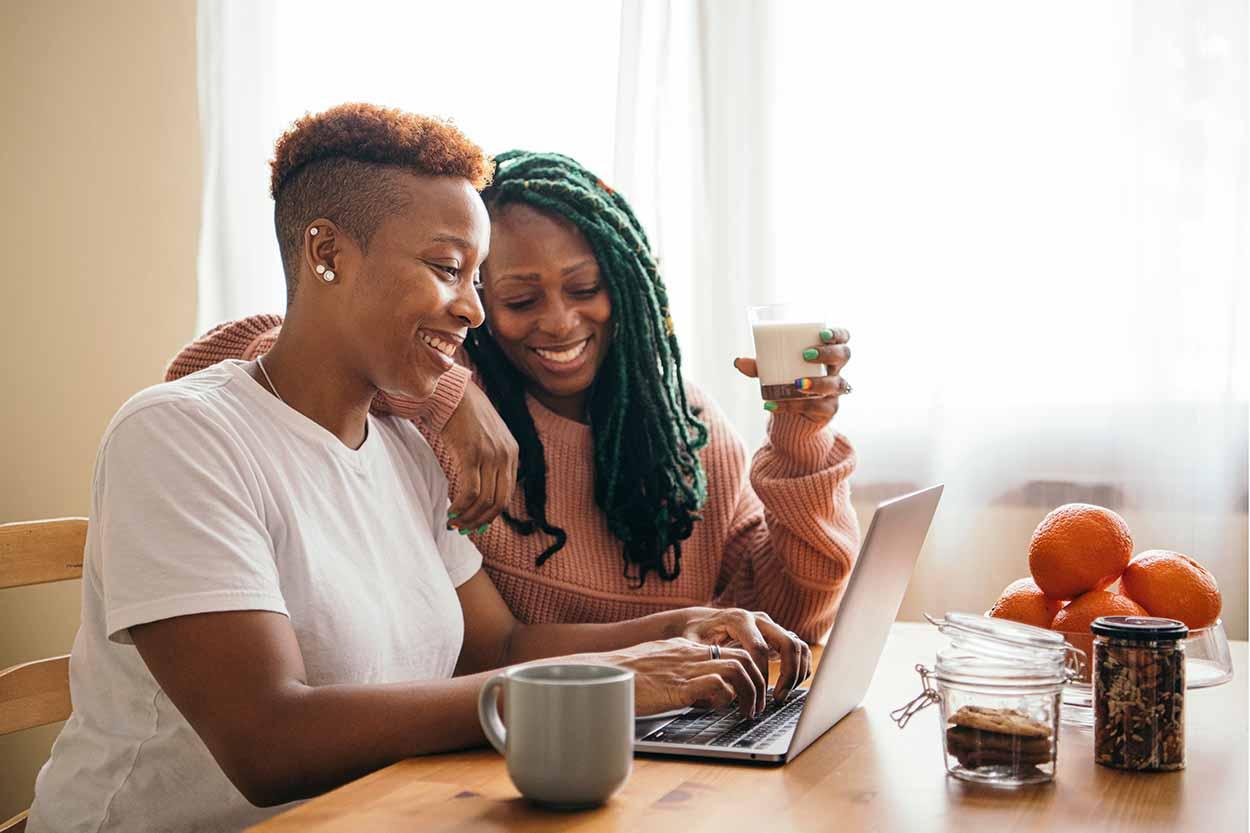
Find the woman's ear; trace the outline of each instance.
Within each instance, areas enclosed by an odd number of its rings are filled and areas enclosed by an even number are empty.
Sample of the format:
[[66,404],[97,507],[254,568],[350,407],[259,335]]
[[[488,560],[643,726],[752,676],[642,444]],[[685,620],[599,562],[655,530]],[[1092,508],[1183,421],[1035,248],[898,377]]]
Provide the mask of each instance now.
[[342,242],[343,238],[339,229],[333,222],[325,218],[318,218],[310,223],[305,232],[303,242],[304,267],[306,272],[315,278],[316,282],[328,284],[340,280],[342,276],[338,261],[342,252]]

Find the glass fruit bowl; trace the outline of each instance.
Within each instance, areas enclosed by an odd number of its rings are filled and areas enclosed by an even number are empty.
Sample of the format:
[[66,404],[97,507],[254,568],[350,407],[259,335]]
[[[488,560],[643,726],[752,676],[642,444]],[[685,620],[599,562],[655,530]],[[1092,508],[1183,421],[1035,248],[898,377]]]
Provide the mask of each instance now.
[[[1218,619],[1214,624],[1204,628],[1191,630],[1185,640],[1186,689],[1197,689],[1221,685],[1233,679],[1233,667],[1228,639],[1222,621]],[[1085,654],[1085,661],[1077,679],[1065,686],[1062,699],[1061,718],[1064,723],[1089,727],[1093,726],[1092,691],[1090,676],[1093,634],[1087,632],[1061,632],[1068,643]]]
[[1186,689],[1196,689],[1217,686],[1231,681],[1234,675],[1229,642],[1222,621],[1218,620],[1209,627],[1190,631],[1185,640],[1186,664]]

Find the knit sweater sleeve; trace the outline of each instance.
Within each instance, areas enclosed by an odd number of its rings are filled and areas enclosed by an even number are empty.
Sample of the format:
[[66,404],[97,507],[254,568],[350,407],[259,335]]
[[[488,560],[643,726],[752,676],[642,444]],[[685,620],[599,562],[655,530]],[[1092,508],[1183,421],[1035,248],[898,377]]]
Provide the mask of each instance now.
[[826,426],[820,426],[792,413],[771,416],[767,440],[753,458],[748,477],[741,476],[736,506],[725,545],[717,603],[760,610],[811,643],[824,637],[830,627],[858,549],[860,527],[850,501],[849,478],[856,465],[854,450],[846,438]]
[[459,404],[472,376],[471,369],[461,364],[457,364],[440,376],[434,392],[428,399],[420,400],[378,392],[371,406],[373,413],[385,415],[398,415],[417,421],[422,428],[436,433],[441,431]]
[[[219,324],[183,348],[171,362],[166,370],[165,381],[172,381],[227,359],[253,360],[269,351],[276,342],[281,329],[282,316],[265,314]],[[415,420],[433,432],[440,432],[460,402],[472,374],[471,368],[458,364],[441,376],[432,396],[424,401],[378,392],[370,409],[381,415],[399,415]]]
[[169,364],[165,373],[165,382],[173,381],[222,361],[230,359],[253,360],[269,351],[276,341],[282,322],[281,315],[263,314],[227,322],[217,325],[182,348]]

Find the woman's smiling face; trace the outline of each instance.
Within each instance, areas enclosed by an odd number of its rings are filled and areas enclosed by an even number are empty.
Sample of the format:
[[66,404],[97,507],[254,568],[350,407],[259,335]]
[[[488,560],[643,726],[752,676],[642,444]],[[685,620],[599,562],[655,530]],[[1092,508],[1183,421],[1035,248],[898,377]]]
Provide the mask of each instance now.
[[[474,288],[474,276],[487,249],[489,220],[480,198],[469,181],[459,177],[397,174],[394,185],[405,192],[404,208],[385,218],[377,227],[366,249],[346,239],[335,267],[346,275],[345,292],[335,295],[332,302],[344,342],[340,350],[349,351],[374,388],[423,400],[432,394],[441,375],[454,365],[452,355],[466,337],[468,329],[479,325],[484,315]],[[330,245],[323,234],[319,245]],[[311,276],[312,284],[322,279]]]
[[547,408],[570,419],[585,420],[587,393],[607,355],[612,334],[612,307],[610,294],[588,242],[574,225],[523,204],[510,203],[492,211],[489,256],[481,269],[487,325],[495,341],[514,366],[530,381],[530,392]]

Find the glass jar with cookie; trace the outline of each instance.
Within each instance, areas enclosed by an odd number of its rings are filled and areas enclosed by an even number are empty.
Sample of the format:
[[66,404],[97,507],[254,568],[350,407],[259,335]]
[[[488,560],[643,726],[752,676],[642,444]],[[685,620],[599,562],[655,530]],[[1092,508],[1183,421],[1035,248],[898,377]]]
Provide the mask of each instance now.
[[951,642],[938,653],[933,669],[918,665],[924,689],[921,695],[893,715],[900,725],[931,702],[940,705],[943,758],[947,774],[962,780],[1009,787],[1048,782],[1055,777],[1062,687],[1078,672],[1082,659],[1060,634],[1010,621],[963,613],[948,613],[943,620],[929,619]]

